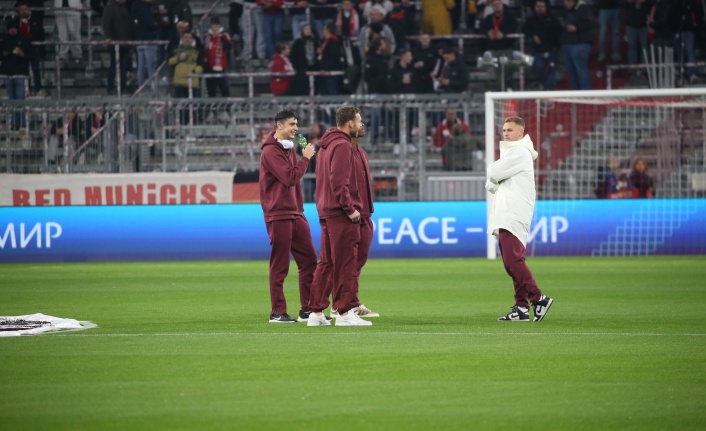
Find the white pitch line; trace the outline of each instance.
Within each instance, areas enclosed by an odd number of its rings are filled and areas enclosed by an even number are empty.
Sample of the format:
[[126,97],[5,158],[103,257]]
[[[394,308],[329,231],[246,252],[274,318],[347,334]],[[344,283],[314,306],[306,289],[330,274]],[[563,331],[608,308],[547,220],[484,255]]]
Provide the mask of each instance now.
[[[563,333],[549,333],[501,332],[499,333],[493,332],[379,332],[325,332],[324,335],[405,335],[420,336],[424,335],[445,336],[500,336],[504,335],[515,336],[551,336],[555,335],[564,336],[611,336],[630,337],[634,336],[655,337],[682,336],[687,337],[701,337],[706,336],[706,333],[689,333],[683,334],[661,333],[621,333],[599,332]],[[58,333],[49,335],[58,336],[103,337],[146,337],[150,336],[167,337],[173,336],[180,337],[203,336],[226,336],[269,335],[273,336],[282,335],[320,335],[323,333],[313,330],[309,332],[225,332],[203,333],[156,333],[152,334],[142,333],[131,334],[127,333],[109,334],[91,334],[87,333],[73,334],[64,334]]]

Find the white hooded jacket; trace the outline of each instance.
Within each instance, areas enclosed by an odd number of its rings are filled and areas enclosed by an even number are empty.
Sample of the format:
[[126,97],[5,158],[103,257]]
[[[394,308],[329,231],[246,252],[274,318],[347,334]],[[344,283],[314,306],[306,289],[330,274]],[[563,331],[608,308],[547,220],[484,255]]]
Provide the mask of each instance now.
[[488,167],[486,189],[494,195],[488,218],[488,233],[498,236],[500,228],[505,229],[514,235],[526,246],[536,199],[536,193],[533,162],[539,155],[534,149],[530,136],[526,134],[522,139],[515,141],[500,141],[500,158]]

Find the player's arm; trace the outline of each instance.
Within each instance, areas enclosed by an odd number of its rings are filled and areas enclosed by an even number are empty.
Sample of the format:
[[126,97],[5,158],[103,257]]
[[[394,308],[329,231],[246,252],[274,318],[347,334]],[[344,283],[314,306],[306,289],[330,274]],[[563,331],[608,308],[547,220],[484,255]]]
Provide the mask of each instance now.
[[507,154],[490,165],[487,172],[487,178],[492,182],[498,184],[507,179],[521,172],[524,168],[527,157],[530,157],[529,153],[524,149],[519,147],[510,149]]
[[269,146],[266,146],[262,155],[262,165],[277,178],[278,181],[289,187],[296,185],[301,179],[306,171],[310,160],[303,156],[294,167],[290,166],[289,161],[285,153]]

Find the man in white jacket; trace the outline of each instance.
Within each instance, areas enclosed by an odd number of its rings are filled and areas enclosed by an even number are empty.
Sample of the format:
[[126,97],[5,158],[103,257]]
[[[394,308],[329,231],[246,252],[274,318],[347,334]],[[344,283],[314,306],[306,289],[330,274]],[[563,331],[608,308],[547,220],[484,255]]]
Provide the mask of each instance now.
[[503,127],[504,140],[500,142],[500,158],[488,167],[486,188],[494,197],[488,217],[488,232],[498,237],[500,249],[505,269],[513,281],[515,292],[515,304],[507,315],[497,318],[501,321],[529,321],[529,304],[532,304],[535,322],[541,321],[553,303],[553,299],[543,295],[525,261],[525,250],[536,199],[533,162],[538,156],[529,135],[524,135],[524,120],[519,117],[510,117],[505,120]]

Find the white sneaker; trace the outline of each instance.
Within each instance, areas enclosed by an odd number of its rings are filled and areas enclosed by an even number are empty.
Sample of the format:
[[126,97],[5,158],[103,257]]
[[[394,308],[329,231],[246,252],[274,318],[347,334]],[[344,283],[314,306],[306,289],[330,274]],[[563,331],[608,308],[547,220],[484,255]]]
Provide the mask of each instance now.
[[331,309],[330,316],[332,318],[336,318],[340,317],[340,316],[337,310],[333,309]]
[[372,326],[372,322],[361,319],[360,317],[351,310],[344,316],[338,317],[336,320],[335,326]]
[[317,316],[315,312],[311,312],[309,315],[307,322],[307,326],[330,326],[330,322],[323,313],[319,316]]
[[351,310],[352,311],[360,317],[365,317],[370,318],[375,317],[379,317],[379,314],[369,309],[363,304],[359,305],[361,306],[356,307]]

